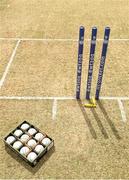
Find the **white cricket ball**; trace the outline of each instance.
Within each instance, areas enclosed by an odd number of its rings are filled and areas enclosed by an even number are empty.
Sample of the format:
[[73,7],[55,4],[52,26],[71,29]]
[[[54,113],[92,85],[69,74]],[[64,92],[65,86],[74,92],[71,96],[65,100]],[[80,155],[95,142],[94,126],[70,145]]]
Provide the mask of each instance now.
[[42,143],[46,146],[48,146],[51,142],[52,141],[48,138],[44,138],[42,141]]
[[18,150],[19,149],[22,147],[22,143],[20,141],[16,141],[15,143],[14,141],[13,148]]
[[36,140],[41,141],[43,138],[45,136],[41,133],[37,133],[35,136],[35,138]]
[[30,127],[30,125],[26,123],[25,123],[21,125],[21,129],[26,130]]
[[8,138],[7,136],[6,142],[9,144],[13,143],[16,139],[14,138],[16,137],[10,136]]
[[34,128],[30,128],[28,131],[29,134],[32,135],[33,135],[37,132]]
[[32,152],[28,154],[27,159],[31,162],[32,162],[37,158],[37,154],[33,152]]
[[20,154],[23,154],[21,155],[26,156],[29,152],[30,151],[28,147],[25,146],[20,149]]
[[30,146],[32,148],[37,144],[35,140],[34,139],[30,139],[32,140],[29,140],[27,144],[29,145],[27,146]]
[[14,135],[18,137],[23,133],[20,129],[16,129],[18,130],[15,130]]
[[23,134],[20,139],[23,143],[27,142],[29,139],[29,135],[25,134]]
[[35,149],[36,153],[38,153],[38,154],[42,152],[44,151],[42,150],[46,149],[41,145],[40,144],[36,146]]

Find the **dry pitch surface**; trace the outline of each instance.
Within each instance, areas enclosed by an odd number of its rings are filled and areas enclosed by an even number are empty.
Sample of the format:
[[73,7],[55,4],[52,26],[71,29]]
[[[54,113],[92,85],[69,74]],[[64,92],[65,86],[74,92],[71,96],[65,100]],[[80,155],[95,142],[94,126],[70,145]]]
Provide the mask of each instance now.
[[[74,178],[78,179],[82,178],[125,179],[129,178],[129,97],[128,84],[129,76],[129,20],[129,0],[70,0],[35,0],[1,0],[0,3],[0,66],[0,122],[1,128],[0,135],[1,139],[0,146],[0,178],[15,179],[19,178],[23,179],[28,178],[33,179],[40,178]],[[52,137],[55,141],[55,149],[41,160],[39,164],[34,168],[30,167],[20,159],[4,147],[3,137],[25,119],[29,120],[33,124]],[[89,40],[92,26],[98,26],[98,39],[95,60],[92,93],[94,96],[99,65],[104,27],[111,26],[111,39],[109,45],[101,95],[104,98],[99,101],[96,109],[84,109],[82,105],[85,97],[85,90],[87,75],[89,48]],[[78,30],[80,25],[84,25],[86,29],[83,67],[82,86],[81,96],[82,100],[77,102],[74,98],[75,94],[77,57],[77,48]]]

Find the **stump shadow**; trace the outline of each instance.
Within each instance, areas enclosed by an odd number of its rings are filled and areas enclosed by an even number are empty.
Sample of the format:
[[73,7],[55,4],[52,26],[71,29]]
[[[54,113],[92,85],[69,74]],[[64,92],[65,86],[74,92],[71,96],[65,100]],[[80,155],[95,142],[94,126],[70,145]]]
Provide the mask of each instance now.
[[103,102],[98,101],[98,103],[97,103],[102,112],[104,116],[107,121],[107,122],[111,129],[113,133],[116,138],[116,139],[120,140],[121,138],[118,131],[115,126],[111,119],[110,118],[103,104],[101,103]]
[[81,100],[76,101],[78,102],[80,109],[83,115],[88,127],[91,134],[94,139],[97,139],[97,135],[95,130],[89,118],[88,117],[88,116],[85,109]]

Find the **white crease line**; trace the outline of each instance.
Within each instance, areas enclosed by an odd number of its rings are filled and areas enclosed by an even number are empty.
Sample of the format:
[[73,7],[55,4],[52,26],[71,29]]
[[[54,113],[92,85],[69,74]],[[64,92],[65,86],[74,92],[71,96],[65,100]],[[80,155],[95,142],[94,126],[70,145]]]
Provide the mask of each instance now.
[[[61,97],[57,96],[0,96],[0,100],[55,100],[53,99],[60,100],[76,100],[76,97],[72,96],[59,96]],[[104,97],[100,97],[100,100],[124,100],[122,101],[126,100],[129,100],[129,97],[110,97],[106,96]]]
[[77,98],[73,97],[69,97],[71,96],[65,97],[66,96],[62,97],[64,96],[60,97],[55,97],[57,96],[53,97],[41,96],[0,96],[0,100],[55,100],[53,99],[60,100],[74,100]]
[[124,97],[115,96],[117,97],[113,96],[115,97],[111,96],[107,97],[109,96],[106,96],[98,98],[101,100],[101,99],[104,100],[129,100],[129,97],[123,96]]
[[21,42],[21,38],[0,38],[0,40],[12,41],[16,41],[20,40]]
[[[54,39],[50,38],[45,38],[47,39],[43,38],[44,39],[40,38],[0,38],[0,40],[5,40],[10,41],[11,40],[16,41],[20,40],[21,41],[54,41],[67,42],[67,41],[76,42],[79,40],[77,39],[69,39],[65,38],[67,39],[63,38],[52,38]],[[116,39],[112,38],[114,39],[110,39],[110,41],[129,41],[128,37],[127,39],[121,39],[123,38],[119,39],[120,38]],[[97,41],[103,41],[103,39],[97,39]],[[92,39],[85,39],[85,41],[89,41]]]
[[52,119],[55,120],[56,119],[57,109],[57,99],[54,99],[53,103],[52,112]]
[[123,123],[124,122],[126,122],[127,121],[126,116],[126,115],[122,101],[119,99],[118,98],[118,102],[121,113]]
[[19,42],[17,42],[12,54],[10,59],[7,65],[2,77],[0,81],[0,88],[1,88],[5,80],[8,73],[10,67],[14,59],[18,46],[19,46],[20,40],[17,41]]
[[[75,42],[79,40],[77,39],[62,39],[64,38],[60,39],[53,39],[47,38],[49,39],[45,38],[47,39],[42,38],[44,39],[38,38],[0,38],[0,40],[5,40],[10,41],[10,40],[15,41],[19,40],[22,41],[65,41],[63,42],[67,41],[65,42],[70,41],[75,41]],[[89,38],[89,40],[90,40],[90,39]]]

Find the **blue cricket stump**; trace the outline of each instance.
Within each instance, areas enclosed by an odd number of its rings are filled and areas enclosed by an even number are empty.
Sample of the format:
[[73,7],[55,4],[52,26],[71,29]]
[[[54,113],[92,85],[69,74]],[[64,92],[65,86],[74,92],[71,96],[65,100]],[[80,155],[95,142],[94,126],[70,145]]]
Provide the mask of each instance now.
[[89,62],[88,75],[87,80],[86,95],[86,99],[89,100],[90,98],[91,87],[92,81],[93,70],[94,60],[95,52],[96,42],[97,32],[97,28],[95,27],[92,28],[91,42],[90,51]]
[[109,39],[110,33],[110,28],[108,27],[105,28],[104,39],[103,44],[101,57],[100,62],[100,64],[99,71],[97,84],[95,98],[97,100],[99,100],[99,96],[101,88],[103,75],[105,62],[106,58],[107,51]]
[[79,30],[79,37],[78,52],[78,57],[77,72],[77,76],[76,91],[76,99],[80,99],[80,95],[81,81],[82,68],[83,54],[84,39],[84,32],[85,30],[83,26],[81,26]]

